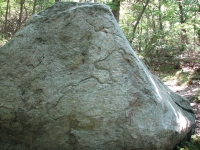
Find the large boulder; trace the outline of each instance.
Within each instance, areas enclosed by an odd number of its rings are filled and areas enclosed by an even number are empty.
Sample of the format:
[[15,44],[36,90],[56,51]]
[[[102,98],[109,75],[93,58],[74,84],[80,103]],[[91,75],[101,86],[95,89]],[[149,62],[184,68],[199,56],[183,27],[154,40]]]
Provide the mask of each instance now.
[[100,4],[76,3],[58,3],[37,14],[32,16],[26,24],[4,47],[0,48],[0,150],[8,150],[25,149],[40,150],[46,149],[51,150],[70,150],[74,149],[87,150],[120,150],[124,149],[153,150],[168,150],[172,148],[194,130],[194,122],[195,118],[191,108],[187,100],[171,91],[158,79],[152,76],[136,55],[127,41],[108,7]]

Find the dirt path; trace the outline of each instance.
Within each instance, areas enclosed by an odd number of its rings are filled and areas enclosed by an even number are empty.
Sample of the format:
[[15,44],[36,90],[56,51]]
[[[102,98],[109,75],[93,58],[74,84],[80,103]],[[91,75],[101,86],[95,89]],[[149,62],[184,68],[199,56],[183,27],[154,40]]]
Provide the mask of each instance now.
[[200,136],[200,103],[198,103],[194,102],[195,97],[194,96],[197,92],[198,91],[200,90],[200,85],[196,85],[184,86],[179,86],[175,83],[177,82],[172,81],[168,81],[163,83],[165,83],[165,85],[166,85],[173,91],[180,95],[185,97],[189,99],[190,103],[190,105],[191,105],[196,116],[196,127],[195,134],[198,136]]

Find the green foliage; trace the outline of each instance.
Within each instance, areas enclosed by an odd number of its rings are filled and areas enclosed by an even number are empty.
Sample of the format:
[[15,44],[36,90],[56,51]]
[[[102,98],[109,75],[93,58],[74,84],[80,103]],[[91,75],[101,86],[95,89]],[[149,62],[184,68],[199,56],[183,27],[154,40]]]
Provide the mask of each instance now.
[[0,47],[4,45],[7,41],[6,39],[2,38],[0,40]]
[[194,96],[195,99],[193,100],[197,103],[200,103],[200,90],[198,90]]
[[24,1],[22,0],[11,0],[9,1],[5,0],[1,0],[0,3],[0,45],[2,45],[11,38],[23,25],[26,21],[33,13],[33,12],[36,13],[40,11],[53,4],[54,2],[54,0],[27,0],[22,3],[20,3]]
[[199,137],[195,135],[194,134],[191,138],[191,140],[189,141],[184,140],[184,141],[179,144],[181,145],[178,145],[176,149],[179,150],[199,150],[200,148],[200,137]]
[[113,1],[115,2],[109,2],[105,3],[112,9],[110,10],[117,10],[117,1]]
[[[200,46],[198,43],[199,28],[200,22],[200,17],[197,11],[200,11],[198,5],[200,4],[196,1],[185,1],[181,3],[182,7],[181,11],[178,4],[176,1],[151,1],[142,17],[138,26],[135,34],[133,36],[133,28],[138,17],[143,7],[143,2],[134,2],[127,3],[127,2],[122,5],[121,18],[120,25],[127,38],[130,42],[133,48],[143,59],[145,63],[149,66],[154,69],[161,68],[159,67],[166,63],[173,65],[178,64],[182,61],[182,57],[187,58],[191,63],[199,58]],[[181,12],[185,23],[180,22]]]
[[[181,11],[177,1],[166,1],[168,0],[160,1],[155,0],[150,2],[142,15],[141,19],[138,24],[135,33],[133,33],[134,25],[135,27],[137,21],[146,1],[121,1],[120,15],[120,26],[131,45],[138,55],[143,58],[144,62],[154,70],[158,70],[160,68],[165,64],[173,65],[178,64],[182,61],[182,55],[186,60],[186,58],[192,63],[199,58],[200,50],[200,29],[199,2],[195,0],[195,1],[186,0],[181,3],[182,7]],[[40,11],[53,4],[56,0],[26,0],[23,6],[22,16],[20,22],[19,22],[21,6],[20,4],[21,0],[17,0],[11,1],[11,0],[7,8],[7,0],[1,0],[0,3],[0,41],[1,45],[3,44],[12,37],[32,14]],[[117,10],[117,1],[105,0],[99,0],[99,2],[106,4],[113,10]],[[180,23],[180,16],[184,16],[184,23]],[[7,24],[6,21],[6,12],[8,12],[7,17]],[[63,1],[72,1],[70,0],[60,0]]]
[[174,82],[178,85],[180,85],[178,86],[185,85],[183,86],[187,85],[190,80],[190,78],[192,71],[185,72],[184,73],[182,69],[174,69],[174,66],[167,64],[166,64],[162,66],[159,71],[161,72],[160,74],[160,78],[161,78],[163,82],[168,81],[170,80]]
[[176,76],[178,80],[178,81],[180,84],[181,85],[186,85],[188,82],[189,78],[188,78],[190,74],[189,72],[182,72],[181,70],[181,73],[176,74]]

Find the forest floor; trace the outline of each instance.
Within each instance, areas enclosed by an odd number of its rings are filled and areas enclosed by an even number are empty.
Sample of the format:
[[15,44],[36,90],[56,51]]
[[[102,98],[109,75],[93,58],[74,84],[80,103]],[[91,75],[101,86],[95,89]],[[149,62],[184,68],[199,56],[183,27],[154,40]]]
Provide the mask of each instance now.
[[187,98],[189,100],[190,104],[191,105],[196,116],[196,130],[195,134],[200,137],[200,63],[196,63],[195,67],[191,68],[186,65],[181,66],[181,70],[169,69],[170,70],[165,69],[165,72],[161,72],[163,73],[159,76],[161,79],[171,90],[180,95]]
[[[195,134],[191,137],[190,141],[184,141],[179,144],[175,149],[178,150],[200,150],[200,65],[199,63],[198,68],[194,69],[190,69],[186,67],[181,69],[182,70],[174,70],[170,69],[165,72],[162,72],[159,76],[161,79],[171,90],[180,95],[187,98],[189,100],[190,104],[192,107],[196,117],[195,123],[196,121],[196,127]],[[198,77],[192,78],[194,74],[194,72],[197,76]]]
[[195,135],[200,136],[200,105],[199,101],[195,101],[196,99],[196,94],[200,89],[200,85],[188,85],[190,86],[182,85],[177,85],[177,83],[176,82],[172,80],[173,81],[168,81],[164,82],[165,84],[166,85],[173,91],[178,94],[189,99],[190,103],[190,105],[191,105],[196,116],[196,128]]

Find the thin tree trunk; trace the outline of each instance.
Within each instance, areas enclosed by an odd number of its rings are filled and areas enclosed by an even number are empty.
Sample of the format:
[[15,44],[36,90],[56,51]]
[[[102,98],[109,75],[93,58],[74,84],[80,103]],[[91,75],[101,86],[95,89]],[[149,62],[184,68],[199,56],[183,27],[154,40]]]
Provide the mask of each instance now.
[[34,0],[33,10],[32,14],[35,14],[37,2],[37,0]]
[[[194,52],[196,49],[196,37],[195,39],[196,31],[196,25],[195,27],[196,19],[196,8],[195,10],[194,14],[195,12],[194,16],[195,16],[194,20],[194,24],[193,29],[194,33],[193,38],[194,42],[193,46]],[[196,7],[196,6],[195,5],[195,7]]]
[[[155,20],[153,12],[151,18],[152,16],[152,26],[154,32],[156,28],[156,24]],[[154,8],[153,11],[154,13]]]
[[[181,51],[184,51],[185,49],[185,44],[188,44],[188,40],[187,36],[186,29],[182,28],[181,31],[182,32],[181,35],[181,45],[182,43],[181,47]],[[178,3],[180,14],[180,22],[181,24],[185,23],[186,19],[185,15],[184,14],[183,6],[182,5],[182,1],[179,1]]]
[[25,13],[26,14],[23,20],[21,20],[21,26],[28,18],[28,10],[25,5],[25,2],[23,6],[24,7]]
[[180,22],[181,24],[185,22],[183,9],[182,2],[180,1],[178,2],[180,14]]
[[[162,15],[163,14],[159,13],[159,20],[160,30],[162,31],[163,30],[162,19]],[[159,12],[161,12],[161,0],[159,0]]]
[[25,0],[21,0],[20,5],[20,11],[18,23],[17,29],[18,31],[21,27],[22,21],[23,7]]
[[137,20],[134,26],[133,31],[133,38],[134,38],[137,27],[142,17],[143,13],[144,13],[147,6],[150,1],[151,0],[146,0],[145,5],[144,3],[143,8],[140,14],[139,15]]
[[[200,45],[200,28],[197,29],[198,41],[198,45]],[[200,4],[198,4],[199,6],[198,14],[200,15]]]
[[8,31],[6,30],[8,30],[7,26],[8,22],[8,11],[10,3],[10,0],[7,0],[7,4],[6,11],[5,20],[4,31],[6,40],[8,37]]
[[[142,41],[140,37],[138,40],[139,40],[138,43],[138,52],[140,55],[141,51],[141,45]],[[139,30],[138,28],[138,34],[142,33],[142,28],[141,26]],[[139,26],[138,27],[139,29]]]
[[112,10],[112,12],[114,16],[117,21],[118,22],[119,22],[120,10],[120,0],[112,0],[112,2],[117,4],[116,7],[118,7],[114,10]]

